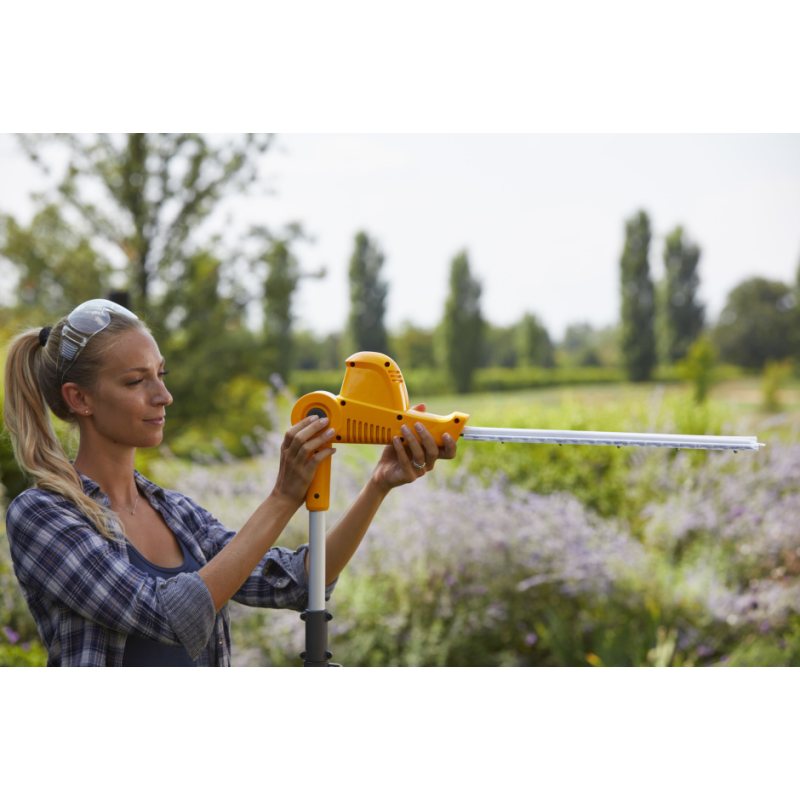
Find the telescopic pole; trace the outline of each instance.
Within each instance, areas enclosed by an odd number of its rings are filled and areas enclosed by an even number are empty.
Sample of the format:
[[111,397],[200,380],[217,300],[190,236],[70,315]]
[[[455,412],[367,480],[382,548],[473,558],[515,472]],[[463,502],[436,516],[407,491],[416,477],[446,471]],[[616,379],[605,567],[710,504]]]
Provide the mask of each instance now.
[[[306,505],[309,512],[309,557],[308,576],[309,592],[307,609],[300,615],[305,624],[305,650],[301,655],[304,667],[338,667],[342,665],[330,663],[331,653],[328,649],[328,623],[333,617],[326,609],[326,512],[329,507],[331,462],[330,457],[318,467],[307,494]],[[325,417],[325,410],[313,407],[305,416]]]
[[328,640],[327,622],[333,617],[326,609],[325,600],[325,538],[326,534],[325,511],[309,511],[309,594],[308,607],[301,617],[306,623],[306,650],[300,655],[304,660],[303,667],[319,667],[338,666],[329,664],[332,653],[327,650]]

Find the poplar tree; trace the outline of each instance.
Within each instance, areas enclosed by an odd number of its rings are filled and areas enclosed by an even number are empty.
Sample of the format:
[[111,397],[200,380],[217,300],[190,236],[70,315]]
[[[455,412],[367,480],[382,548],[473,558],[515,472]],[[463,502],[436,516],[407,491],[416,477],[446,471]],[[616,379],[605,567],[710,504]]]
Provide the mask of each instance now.
[[291,253],[285,241],[276,240],[263,257],[269,269],[265,282],[264,308],[265,312],[264,331],[265,340],[264,344],[265,358],[271,372],[277,372],[286,384],[289,379],[289,374],[293,365],[292,312],[292,297],[296,289],[300,277],[296,258]]
[[554,347],[546,329],[534,314],[526,313],[520,322],[517,329],[517,345],[520,365],[527,366],[551,367],[555,365],[554,357]]
[[664,251],[665,279],[664,301],[666,344],[666,356],[670,363],[675,363],[686,356],[690,347],[701,333],[704,321],[704,307],[697,301],[696,294],[699,284],[697,269],[701,250],[694,244],[685,239],[682,227],[678,226],[666,238]]
[[349,264],[350,310],[347,327],[347,347],[355,351],[372,351],[385,353],[388,346],[384,318],[387,303],[388,285],[380,276],[385,258],[375,242],[363,231],[356,234],[354,250]]
[[480,304],[481,286],[478,280],[471,275],[469,260],[465,250],[456,255],[451,264],[450,283],[450,292],[446,302],[442,330],[446,368],[458,393],[467,393],[471,389],[474,370],[478,366],[480,357],[485,325],[481,315]]
[[648,256],[651,235],[650,222],[646,212],[640,211],[626,222],[626,240],[620,262],[622,302],[621,306],[622,326],[621,347],[623,360],[629,379],[636,382],[649,380],[656,361],[656,348],[654,322],[654,289],[650,274]]

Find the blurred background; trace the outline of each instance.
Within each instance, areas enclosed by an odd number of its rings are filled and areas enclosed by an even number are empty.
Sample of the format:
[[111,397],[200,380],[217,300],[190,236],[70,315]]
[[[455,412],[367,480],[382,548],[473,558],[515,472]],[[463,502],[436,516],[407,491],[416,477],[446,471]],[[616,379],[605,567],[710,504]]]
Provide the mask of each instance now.
[[[391,497],[333,595],[331,645],[336,660],[351,665],[771,665],[800,663],[800,499],[800,366],[800,135],[311,135],[89,134],[0,136],[0,346],[25,327],[51,325],[86,298],[112,296],[148,322],[165,356],[173,397],[162,447],[138,455],[138,469],[162,484],[191,495],[232,528],[241,525],[273,485],[278,447],[295,397],[314,390],[339,391],[345,357],[358,350],[384,351],[399,362],[412,399],[437,413],[468,412],[474,425],[751,435],[768,444],[758,455],[461,442],[458,459]],[[234,608],[234,664],[300,665],[304,627],[295,613]],[[15,581],[4,533],[0,539],[0,664],[43,664],[45,654]],[[336,454],[329,525],[349,505],[379,454],[373,447],[349,446]],[[5,433],[0,443],[3,506],[26,487]],[[305,539],[305,513],[295,518],[280,543],[295,546]],[[76,447],[69,430],[61,429],[66,448]]]

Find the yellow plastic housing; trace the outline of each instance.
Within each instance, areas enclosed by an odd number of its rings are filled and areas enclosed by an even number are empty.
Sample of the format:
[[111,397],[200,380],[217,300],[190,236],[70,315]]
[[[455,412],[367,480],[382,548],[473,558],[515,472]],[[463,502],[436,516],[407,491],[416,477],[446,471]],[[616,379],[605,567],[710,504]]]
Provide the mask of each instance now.
[[[399,428],[405,424],[413,430],[415,422],[421,422],[433,436],[439,446],[443,446],[443,434],[448,433],[456,440],[460,435],[470,415],[457,411],[447,416],[411,410],[407,390],[401,371],[395,362],[384,354],[366,351],[354,354],[346,360],[346,369],[340,395],[322,391],[309,393],[298,400],[292,410],[291,420],[292,426],[309,415],[326,416],[335,432],[331,443],[327,447],[346,443],[391,445],[394,436],[404,437]],[[329,506],[330,486],[330,458],[319,467],[307,494],[306,505],[309,511],[327,510]]]

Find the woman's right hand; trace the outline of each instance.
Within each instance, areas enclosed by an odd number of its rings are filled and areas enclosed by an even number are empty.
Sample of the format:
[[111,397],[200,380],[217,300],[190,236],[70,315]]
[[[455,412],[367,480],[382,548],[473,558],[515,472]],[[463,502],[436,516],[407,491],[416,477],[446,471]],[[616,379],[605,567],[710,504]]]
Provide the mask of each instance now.
[[331,441],[334,431],[329,425],[328,419],[310,415],[288,429],[281,447],[279,472],[273,492],[293,502],[299,508],[305,500],[308,489],[318,466],[327,458],[331,457],[336,452],[334,448],[322,447]]

